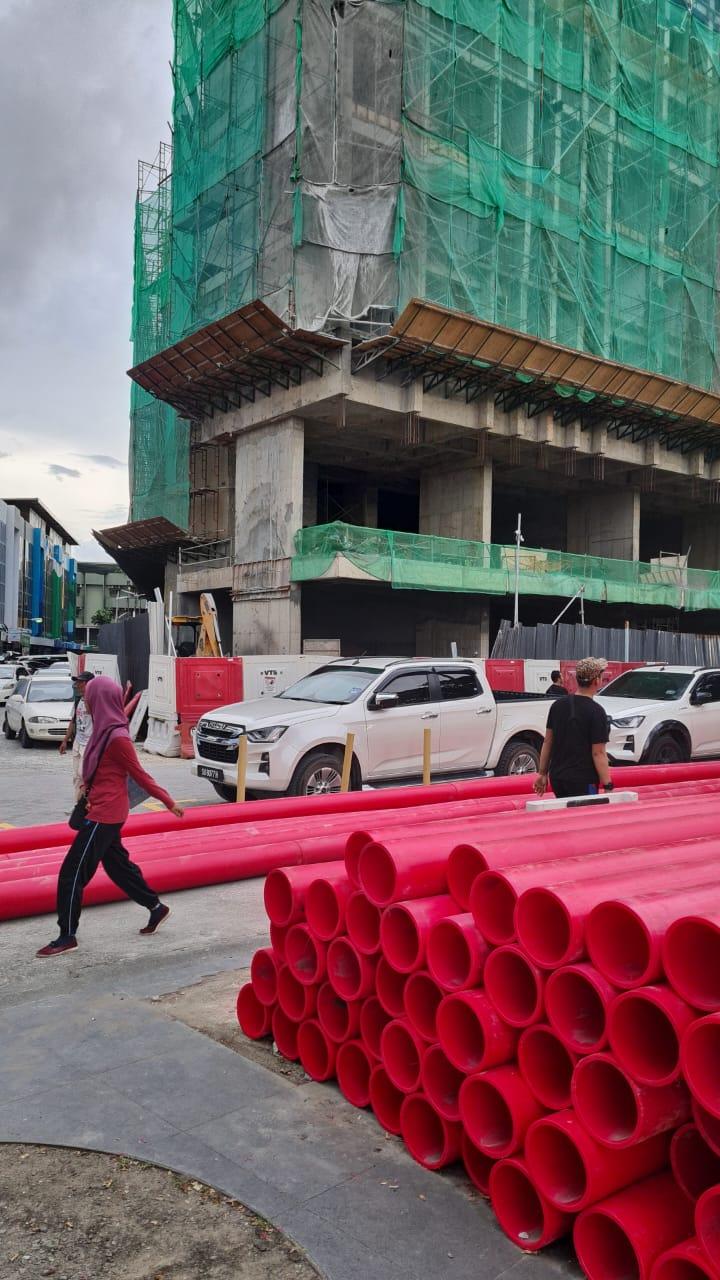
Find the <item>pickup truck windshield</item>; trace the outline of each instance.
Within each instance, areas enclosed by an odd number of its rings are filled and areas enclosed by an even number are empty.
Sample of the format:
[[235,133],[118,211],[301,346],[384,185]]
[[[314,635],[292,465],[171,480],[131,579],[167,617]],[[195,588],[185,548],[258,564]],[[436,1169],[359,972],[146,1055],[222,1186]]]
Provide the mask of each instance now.
[[348,704],[356,700],[381,672],[377,669],[352,666],[350,667],[331,667],[323,668],[305,677],[279,695],[278,698],[338,705]]
[[692,676],[686,673],[644,670],[625,672],[602,689],[600,697],[617,698],[645,701],[670,701],[680,698],[690,683]]

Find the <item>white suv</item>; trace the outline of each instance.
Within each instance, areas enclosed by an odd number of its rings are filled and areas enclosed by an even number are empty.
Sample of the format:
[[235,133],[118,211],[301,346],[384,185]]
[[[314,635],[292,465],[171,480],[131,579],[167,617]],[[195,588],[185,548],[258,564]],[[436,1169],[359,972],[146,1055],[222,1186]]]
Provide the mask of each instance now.
[[605,687],[595,700],[606,709],[610,722],[609,757],[613,762],[670,764],[720,755],[720,670],[716,669],[653,664],[623,673]]

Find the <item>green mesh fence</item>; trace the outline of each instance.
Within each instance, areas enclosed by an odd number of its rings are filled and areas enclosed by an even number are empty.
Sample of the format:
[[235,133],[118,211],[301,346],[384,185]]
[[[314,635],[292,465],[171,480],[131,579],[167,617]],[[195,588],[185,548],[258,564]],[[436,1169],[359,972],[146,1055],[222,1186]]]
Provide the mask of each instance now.
[[[516,547],[361,527],[339,522],[301,529],[296,536],[291,578],[298,582],[321,578],[340,556],[374,579],[388,583],[394,588],[504,595],[514,593]],[[696,569],[670,568],[645,563],[523,547],[519,555],[519,590],[521,594],[571,598],[582,588],[587,601],[660,606],[694,611],[720,607],[720,573]]]
[[[546,338],[711,388],[719,386],[717,274],[720,193],[720,18],[713,0],[417,0],[174,0],[175,39],[172,179],[161,162],[153,190],[141,183],[136,222],[133,333],[136,361],[259,296],[290,323],[316,331],[343,322],[361,335],[388,326],[409,297],[418,296]],[[187,429],[170,414],[152,415],[143,397],[133,399],[133,513],[187,516]]]

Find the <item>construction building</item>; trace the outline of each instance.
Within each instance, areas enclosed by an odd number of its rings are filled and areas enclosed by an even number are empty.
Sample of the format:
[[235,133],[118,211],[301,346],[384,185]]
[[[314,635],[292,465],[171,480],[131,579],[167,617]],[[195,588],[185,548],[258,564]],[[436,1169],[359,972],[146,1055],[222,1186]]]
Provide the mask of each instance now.
[[[173,141],[142,172],[136,212],[130,526],[106,532],[105,546],[146,590],[161,573],[190,613],[200,590],[214,591],[225,641],[242,653],[298,651],[306,639],[339,637],[344,652],[446,653],[453,639],[464,653],[484,653],[517,588],[523,622],[548,621],[580,590],[589,621],[716,630],[720,595],[720,409],[718,251],[720,192],[720,5],[714,0],[234,0],[175,0]],[[524,542],[515,555],[519,512]]]

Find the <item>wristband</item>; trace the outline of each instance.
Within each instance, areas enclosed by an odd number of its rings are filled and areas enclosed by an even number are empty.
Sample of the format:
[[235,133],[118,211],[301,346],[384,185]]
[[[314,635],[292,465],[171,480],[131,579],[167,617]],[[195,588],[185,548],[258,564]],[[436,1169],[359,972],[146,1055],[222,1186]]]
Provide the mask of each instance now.
[[610,781],[604,785],[604,792],[610,792],[614,790],[614,782]]

